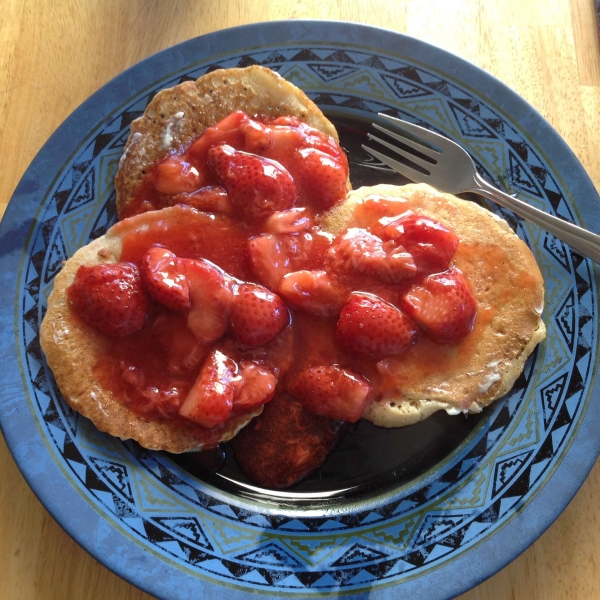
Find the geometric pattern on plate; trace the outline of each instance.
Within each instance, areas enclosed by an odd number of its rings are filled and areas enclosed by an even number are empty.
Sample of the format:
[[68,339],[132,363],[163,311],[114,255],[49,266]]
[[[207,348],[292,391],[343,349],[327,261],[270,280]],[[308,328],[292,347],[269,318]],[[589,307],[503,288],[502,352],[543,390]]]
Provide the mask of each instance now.
[[418,480],[385,496],[381,503],[359,502],[334,513],[329,508],[305,517],[300,509],[291,514],[268,511],[260,503],[225,499],[163,456],[103,435],[64,404],[40,350],[39,331],[53,279],[62,262],[79,247],[103,234],[116,218],[113,180],[132,119],[139,117],[155,92],[218,68],[260,64],[272,68],[305,91],[326,113],[371,119],[381,110],[447,135],[471,151],[480,173],[489,180],[495,172],[502,188],[549,212],[578,222],[571,205],[552,170],[514,124],[472,92],[434,72],[390,55],[377,55],[360,48],[303,47],[299,45],[224,57],[192,68],[182,76],[157,81],[154,90],[132,98],[123,109],[98,124],[46,193],[21,273],[19,318],[21,362],[28,379],[30,407],[57,461],[91,506],[140,546],[201,577],[255,591],[297,593],[358,592],[405,580],[453,560],[513,518],[544,484],[554,467],[560,462],[585,412],[597,340],[597,297],[590,264],[552,236],[518,220],[501,208],[485,205],[503,217],[532,248],[545,278],[547,341],[536,349],[510,394],[489,408],[484,424],[453,455]]

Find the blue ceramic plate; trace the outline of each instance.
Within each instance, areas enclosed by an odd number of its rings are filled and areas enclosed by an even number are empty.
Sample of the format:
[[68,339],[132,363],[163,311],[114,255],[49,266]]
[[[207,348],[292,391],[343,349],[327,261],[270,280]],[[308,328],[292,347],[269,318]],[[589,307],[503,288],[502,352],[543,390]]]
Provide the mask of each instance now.
[[[534,205],[589,228],[600,205],[596,191],[573,154],[552,128],[528,104],[492,77],[453,55],[396,33],[353,24],[297,21],[253,25],[202,36],[153,56],[113,80],[77,109],[51,137],[25,174],[8,207],[0,231],[2,397],[0,421],[11,452],[32,489],[57,521],[95,558],[133,584],[160,598],[228,597],[232,600],[258,595],[290,597],[353,595],[376,598],[447,598],[469,589],[500,569],[532,543],[562,511],[582,483],[599,453],[600,405],[595,377],[597,369],[598,301],[595,267],[550,235],[501,212],[533,251],[545,278],[548,337],[531,358],[512,392],[474,420],[442,417],[390,434],[378,429],[366,451],[355,433],[319,475],[285,496],[249,491],[234,477],[202,476],[181,461],[105,436],[65,405],[40,352],[39,327],[56,271],[76,249],[104,233],[115,220],[113,180],[131,121],[140,115],[155,92],[218,68],[261,64],[275,70],[304,90],[339,126],[350,156],[354,184],[372,183],[390,174],[371,170],[358,150],[361,136],[379,110],[406,118],[448,135],[471,151],[482,174]],[[359,473],[345,467],[356,463]]]

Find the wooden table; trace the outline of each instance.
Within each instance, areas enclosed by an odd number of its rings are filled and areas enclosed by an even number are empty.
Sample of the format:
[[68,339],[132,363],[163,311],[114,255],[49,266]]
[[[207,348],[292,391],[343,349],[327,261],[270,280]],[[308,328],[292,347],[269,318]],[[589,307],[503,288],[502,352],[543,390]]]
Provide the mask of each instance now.
[[[600,52],[594,0],[497,0],[488,3],[469,0],[336,0],[207,0],[201,1],[119,0],[3,0],[0,18],[0,215],[4,210],[17,183],[38,150],[69,113],[105,82],[150,54],[190,38],[222,28],[264,20],[314,18],[355,21],[389,28],[437,45],[475,63],[505,82],[538,109],[565,139],[600,189]],[[4,443],[0,438],[0,599],[138,599],[150,597],[108,571],[71,540],[47,513],[24,482]],[[600,597],[600,467],[598,463],[573,501],[552,527],[517,560],[475,589],[465,594],[462,599],[588,599]]]

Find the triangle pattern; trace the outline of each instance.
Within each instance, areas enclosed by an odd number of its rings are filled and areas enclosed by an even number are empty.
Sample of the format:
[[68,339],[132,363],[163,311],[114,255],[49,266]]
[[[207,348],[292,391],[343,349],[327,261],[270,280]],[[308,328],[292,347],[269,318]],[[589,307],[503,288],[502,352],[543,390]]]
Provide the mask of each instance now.
[[246,573],[245,573],[238,578],[240,579],[252,583],[264,585],[268,585],[267,580],[256,570],[252,570]]
[[377,577],[365,569],[360,569],[349,581],[349,583],[354,584],[361,584],[365,583],[370,582],[376,579]]
[[47,283],[52,280],[58,271],[62,268],[63,262],[69,258],[66,248],[61,229],[57,228],[54,238],[48,252],[48,261],[44,281]]
[[571,272],[568,254],[565,245],[559,240],[551,234],[546,232],[544,236],[542,247],[558,262],[556,263],[563,267],[566,272]]
[[551,459],[545,459],[537,463],[531,465],[530,471],[529,484],[531,488],[539,478],[545,471]]
[[304,584],[300,581],[296,575],[292,574],[278,581],[278,585],[287,588],[305,588]]
[[360,565],[369,562],[376,561],[388,558],[388,554],[361,544],[356,543],[338,559],[332,563],[332,566],[339,567],[345,567],[353,565]]
[[182,536],[196,545],[209,550],[214,550],[205,534],[199,521],[196,517],[156,517],[155,521],[178,536]]
[[338,586],[338,583],[330,574],[326,573],[313,583],[311,587],[314,588],[334,588]]
[[576,334],[575,291],[572,289],[569,293],[553,316],[558,328],[569,348],[574,345],[574,338]]
[[568,375],[567,373],[563,373],[557,377],[538,391],[543,413],[544,428],[548,429],[560,404],[564,394]]
[[297,559],[276,543],[272,542],[251,551],[237,555],[236,559],[261,565],[273,567],[273,566],[291,568],[299,568],[303,566]]
[[80,180],[72,196],[71,197],[65,212],[67,213],[80,207],[92,203],[95,199],[95,177],[96,175],[94,170],[90,170],[86,177]]
[[551,435],[552,437],[552,442],[555,452],[556,452],[561,445],[563,440],[569,429],[569,425],[565,425],[553,431]]
[[297,519],[293,519],[284,523],[277,528],[281,530],[304,531],[308,531],[309,528],[301,521]]
[[429,544],[447,535],[451,531],[455,529],[470,516],[468,513],[458,513],[454,514],[450,513],[448,514],[429,514],[424,520],[418,532],[415,537],[419,545],[424,544]]
[[90,458],[90,462],[98,470],[100,474],[109,484],[115,490],[130,503],[134,502],[132,491],[130,483],[128,470],[126,466],[122,464],[97,458]]
[[425,562],[431,562],[445,555],[454,550],[454,548],[441,544],[437,544],[429,553]]
[[318,529],[321,530],[325,530],[338,529],[346,527],[346,525],[336,520],[330,519],[329,519],[323,523]]
[[425,87],[416,83],[416,82],[404,79],[405,78],[389,75],[383,75],[382,73],[381,77],[398,99],[403,100],[409,98],[421,97],[433,95],[431,91]]
[[538,197],[543,198],[543,196],[537,184],[531,176],[527,169],[526,165],[514,151],[509,151],[508,155],[509,161],[509,170],[510,184],[519,189]]
[[533,449],[495,462],[492,491],[495,496],[510,484],[521,470],[533,453]]
[[473,114],[466,111],[460,105],[449,102],[448,105],[454,117],[456,123],[462,135],[468,138],[495,138],[495,137],[484,124],[473,116]]
[[340,79],[357,72],[359,67],[347,65],[318,63],[307,63],[307,66],[322,79],[326,83]]

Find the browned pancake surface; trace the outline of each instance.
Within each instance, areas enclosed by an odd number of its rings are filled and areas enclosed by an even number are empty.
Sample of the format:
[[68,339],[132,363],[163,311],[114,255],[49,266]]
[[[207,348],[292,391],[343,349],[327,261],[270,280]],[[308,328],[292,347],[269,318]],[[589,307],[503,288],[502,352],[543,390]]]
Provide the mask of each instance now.
[[336,234],[348,227],[369,225],[360,219],[357,208],[367,197],[380,196],[389,199],[390,217],[411,210],[437,219],[455,232],[461,241],[452,263],[467,276],[478,305],[478,311],[473,332],[459,343],[441,346],[423,338],[402,357],[385,359],[380,363],[390,379],[395,381],[396,392],[382,401],[370,404],[364,416],[376,424],[384,426],[401,426],[417,422],[443,408],[452,414],[477,411],[507,393],[522,370],[526,359],[545,336],[545,328],[541,316],[544,294],[542,275],[529,248],[511,231],[506,222],[474,203],[441,193],[426,185],[421,184],[401,187],[384,185],[358,189],[350,193],[346,202],[326,216],[321,225]]
[[187,146],[205,130],[235,111],[243,111],[250,115],[293,116],[324,133],[338,139],[337,132],[318,107],[298,88],[271,70],[258,66],[213,71],[195,81],[187,82],[159,92],[148,105],[143,116],[132,122],[131,133],[126,144],[115,181],[118,214],[123,216],[128,205],[134,198],[139,185],[150,167],[176,149]]
[[[66,263],[55,279],[54,288],[48,300],[48,309],[41,327],[41,343],[47,362],[66,401],[72,408],[93,421],[98,429],[122,439],[134,439],[146,448],[176,453],[197,450],[214,445],[214,434],[190,422],[180,419],[173,420],[159,419],[146,420],[120,402],[112,392],[102,387],[94,373],[94,364],[110,349],[111,340],[87,324],[70,309],[66,291],[73,281],[79,266],[118,262],[121,252],[123,235],[133,229],[143,227],[157,220],[179,219],[184,211],[187,219],[197,213],[193,210],[183,210],[177,206],[131,218],[116,225],[104,236],[77,251]],[[235,417],[228,421],[220,435],[221,442],[229,440],[255,416],[263,410],[261,406],[255,412]]]

